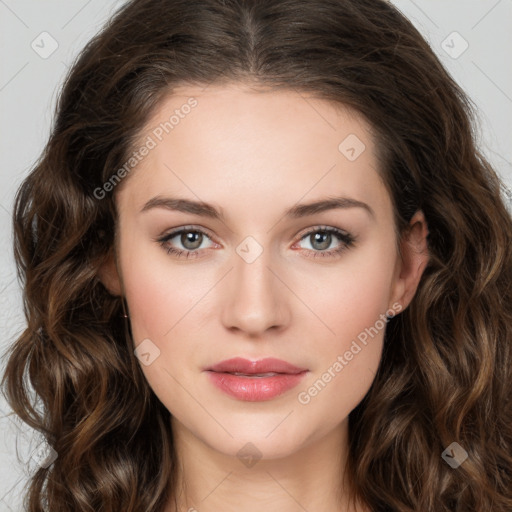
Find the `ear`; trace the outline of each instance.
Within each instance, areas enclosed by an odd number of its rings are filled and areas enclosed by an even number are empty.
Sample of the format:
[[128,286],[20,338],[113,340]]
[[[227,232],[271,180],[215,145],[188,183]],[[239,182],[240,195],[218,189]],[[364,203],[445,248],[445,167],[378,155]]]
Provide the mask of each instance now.
[[98,277],[109,293],[115,296],[122,296],[122,292],[121,281],[118,271],[116,261],[115,254],[113,250],[111,250],[108,255],[105,261],[101,265],[98,271]]
[[427,241],[428,227],[423,212],[419,209],[412,218],[400,241],[400,245],[402,256],[398,258],[395,276],[395,283],[393,295],[391,303],[397,302],[402,305],[402,310],[406,309],[412,300],[415,294],[422,275],[429,261],[428,245]]

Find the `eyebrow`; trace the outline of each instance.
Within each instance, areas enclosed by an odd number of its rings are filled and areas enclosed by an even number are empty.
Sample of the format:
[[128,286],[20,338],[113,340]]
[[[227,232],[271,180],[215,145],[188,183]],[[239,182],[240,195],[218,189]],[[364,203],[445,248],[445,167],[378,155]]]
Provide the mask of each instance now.
[[[217,220],[225,220],[223,213],[209,203],[181,198],[155,196],[146,202],[141,210],[141,213],[156,208],[161,208],[173,211],[178,211],[206,217]],[[304,217],[334,209],[363,208],[370,216],[375,218],[375,214],[372,208],[368,204],[352,198],[344,197],[328,197],[328,198],[305,204],[297,204],[285,211],[284,216],[295,219]]]

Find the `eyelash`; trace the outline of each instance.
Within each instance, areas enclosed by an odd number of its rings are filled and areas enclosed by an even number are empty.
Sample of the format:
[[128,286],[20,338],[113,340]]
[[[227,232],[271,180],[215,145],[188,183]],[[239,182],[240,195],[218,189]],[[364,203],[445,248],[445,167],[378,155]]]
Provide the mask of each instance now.
[[[351,235],[334,227],[322,226],[314,228],[302,235],[299,242],[314,233],[318,233],[333,234],[339,238],[342,244],[339,248],[335,249],[321,251],[306,249],[307,253],[313,253],[306,257],[320,257],[333,257],[337,256],[354,245],[356,239]],[[207,249],[193,250],[183,250],[177,249],[169,245],[169,240],[183,233],[190,233],[188,232],[200,233],[212,239],[207,233],[201,229],[192,226],[180,228],[156,239],[168,254],[172,254],[179,258],[186,254],[185,258],[196,257]]]

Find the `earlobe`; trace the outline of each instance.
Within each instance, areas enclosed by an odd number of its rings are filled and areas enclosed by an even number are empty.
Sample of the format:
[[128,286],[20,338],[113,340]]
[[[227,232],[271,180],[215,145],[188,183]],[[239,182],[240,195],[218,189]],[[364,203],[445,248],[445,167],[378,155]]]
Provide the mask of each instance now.
[[111,295],[118,296],[122,295],[121,281],[117,267],[115,255],[113,250],[111,250],[105,260],[101,265],[98,271],[98,276],[100,280],[105,287]]
[[402,310],[406,309],[412,300],[415,294],[423,273],[429,261],[428,242],[427,243],[428,227],[423,212],[419,209],[414,215],[411,220],[408,228],[403,235],[400,242],[401,254],[400,267],[395,289],[395,296],[391,302],[395,301],[401,304]]

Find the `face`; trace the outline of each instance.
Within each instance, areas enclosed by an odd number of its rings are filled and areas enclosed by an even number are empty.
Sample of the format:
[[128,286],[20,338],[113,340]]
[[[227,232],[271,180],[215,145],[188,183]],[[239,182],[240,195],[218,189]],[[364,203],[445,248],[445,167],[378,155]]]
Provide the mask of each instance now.
[[117,255],[117,272],[104,279],[110,289],[126,295],[135,346],[148,383],[173,416],[173,427],[188,432],[218,452],[234,456],[249,441],[267,458],[282,457],[323,438],[341,426],[370,388],[380,361],[387,315],[396,315],[408,305],[423,267],[419,260],[409,265],[398,257],[391,199],[378,173],[379,166],[369,126],[354,113],[335,108],[331,103],[292,92],[256,92],[236,85],[211,87],[177,89],[160,107],[140,136],[138,163],[115,193],[119,215]]

